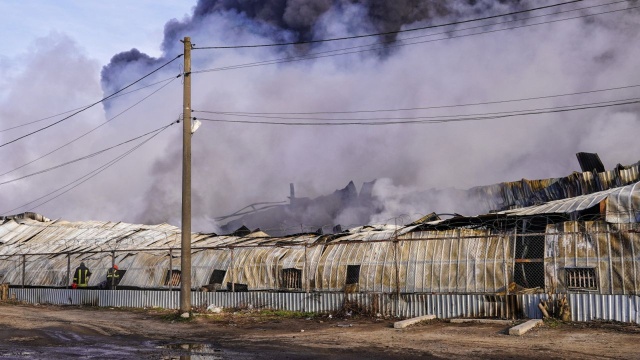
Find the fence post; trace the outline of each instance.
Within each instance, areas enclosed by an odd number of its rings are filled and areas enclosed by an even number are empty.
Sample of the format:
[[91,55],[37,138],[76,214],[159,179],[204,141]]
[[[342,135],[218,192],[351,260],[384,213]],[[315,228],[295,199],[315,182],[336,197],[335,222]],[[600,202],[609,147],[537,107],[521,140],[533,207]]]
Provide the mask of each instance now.
[[23,254],[22,257],[22,272],[21,283],[21,287],[23,288],[25,287],[25,283],[26,265],[26,255]]
[[304,255],[303,273],[303,277],[305,282],[304,288],[305,286],[305,292],[308,293],[309,293],[309,286],[307,258],[307,251],[308,247],[306,243],[305,242]]
[[396,295],[396,317],[400,317],[400,286],[399,275],[398,252],[398,245],[399,243],[397,237],[397,229],[394,233],[393,243],[394,249],[394,263],[395,273]]
[[398,250],[399,242],[396,237],[394,241],[394,260],[395,274],[396,294],[399,299],[400,292],[399,267],[398,254],[399,248]]
[[169,251],[169,282],[168,280],[169,289],[170,293],[173,289],[172,285],[173,273],[173,262],[172,257],[173,259],[172,252],[172,248],[170,248]]
[[235,273],[234,254],[234,248],[232,247],[230,247],[231,253],[231,291],[234,292],[235,292]]
[[[273,263],[274,268],[272,272],[274,276],[276,289],[280,289],[285,286],[286,286],[286,280],[284,284],[280,282],[280,274],[278,270],[279,268],[279,263],[275,260]],[[266,267],[266,262],[265,264],[265,269]],[[261,265],[257,265],[260,266],[261,268]],[[274,249],[276,248],[271,248]]]
[[506,306],[506,313],[504,318],[510,319],[511,318],[510,309],[510,299],[509,278],[507,268],[508,246],[508,237],[506,237],[507,241],[506,246],[503,246],[504,251],[503,254],[503,267],[505,288],[505,292],[506,300],[505,298]]
[[516,256],[517,238],[518,234],[517,229],[517,221],[516,219],[516,224],[514,230],[513,246],[513,250],[512,267],[511,265],[512,271],[513,276],[514,274],[514,280],[515,278],[515,272]]
[[71,253],[67,252],[67,268],[66,279],[67,277],[65,288],[68,288],[71,282],[71,269],[70,254]]
[[116,272],[114,268],[115,264],[115,250],[112,250],[111,259],[112,259],[110,272],[111,271],[113,271],[113,274],[114,276],[111,276],[111,289],[114,289],[115,291],[115,277]]

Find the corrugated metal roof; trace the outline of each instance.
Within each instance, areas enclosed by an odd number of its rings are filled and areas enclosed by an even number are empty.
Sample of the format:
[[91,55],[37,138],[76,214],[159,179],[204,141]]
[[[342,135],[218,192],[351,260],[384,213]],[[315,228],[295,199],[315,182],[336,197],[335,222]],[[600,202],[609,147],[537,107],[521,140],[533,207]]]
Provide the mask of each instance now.
[[619,166],[612,170],[600,172],[595,175],[592,171],[582,172],[575,172],[565,177],[535,180],[524,179],[517,181],[475,187],[469,190],[470,197],[468,201],[474,201],[484,205],[482,206],[488,209],[505,210],[536,205],[547,202],[575,197],[631,184],[640,181],[640,162],[627,166]]
[[580,166],[583,172],[589,172],[594,170],[599,173],[606,171],[604,166],[602,162],[597,153],[592,153],[580,152],[576,154],[576,155],[580,164]]
[[500,212],[496,213],[511,216],[525,216],[542,214],[563,213],[571,213],[588,209],[599,204],[601,201],[606,200],[607,207],[605,221],[613,223],[620,223],[637,222],[640,215],[640,188],[638,181],[636,183],[622,187],[596,192],[591,194],[578,196],[566,199],[551,201],[545,204],[510,210]]

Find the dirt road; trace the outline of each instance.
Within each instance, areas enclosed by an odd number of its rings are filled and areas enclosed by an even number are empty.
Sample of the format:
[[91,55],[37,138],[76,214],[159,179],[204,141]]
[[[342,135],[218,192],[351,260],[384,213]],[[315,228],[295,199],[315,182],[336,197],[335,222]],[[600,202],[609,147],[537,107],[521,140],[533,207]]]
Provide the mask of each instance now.
[[172,313],[161,310],[131,310],[44,306],[0,305],[0,357],[18,359],[56,359],[60,358],[107,359],[377,359],[448,358],[531,359],[640,358],[637,346],[640,336],[640,327],[636,325],[600,323],[557,323],[547,324],[520,337],[505,335],[509,325],[489,324],[454,324],[443,321],[426,322],[403,330],[392,329],[392,319],[338,319],[325,316],[294,318],[286,314],[270,312],[238,312],[196,316],[192,321],[179,321]]

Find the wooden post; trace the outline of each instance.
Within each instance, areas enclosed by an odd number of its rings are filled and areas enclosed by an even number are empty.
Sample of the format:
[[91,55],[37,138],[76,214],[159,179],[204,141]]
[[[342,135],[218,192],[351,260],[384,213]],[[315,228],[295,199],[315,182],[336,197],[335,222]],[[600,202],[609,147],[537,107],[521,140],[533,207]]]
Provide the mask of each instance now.
[[305,282],[305,286],[304,284],[306,294],[307,293],[309,293],[309,283],[308,274],[307,255],[307,251],[308,247],[305,243],[304,256],[303,276]]
[[26,255],[22,255],[22,272],[21,287],[24,288],[25,286],[26,267]]
[[69,287],[71,283],[71,266],[70,257],[70,253],[67,253],[67,276],[66,286],[64,287]]
[[235,292],[235,281],[234,254],[234,249],[233,247],[229,248],[231,249],[231,284],[232,292]]
[[111,276],[111,289],[115,289],[115,280],[116,270],[114,269],[115,263],[115,250],[113,250],[112,253],[111,271],[113,271],[113,276]]
[[183,101],[183,145],[182,190],[181,259],[180,311],[182,313],[191,312],[191,52],[192,46],[190,37],[184,37],[184,48]]
[[172,258],[173,258],[172,254],[172,250],[170,247],[169,252],[169,278],[168,282],[169,288],[170,293],[173,289],[172,285],[173,275],[173,262]]

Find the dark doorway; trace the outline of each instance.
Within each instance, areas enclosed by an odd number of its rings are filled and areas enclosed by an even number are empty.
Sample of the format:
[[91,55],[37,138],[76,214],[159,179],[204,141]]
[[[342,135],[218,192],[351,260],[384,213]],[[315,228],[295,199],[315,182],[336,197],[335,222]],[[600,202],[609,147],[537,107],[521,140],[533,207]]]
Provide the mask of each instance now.
[[209,284],[223,284],[223,281],[226,274],[226,270],[220,270],[214,269],[210,277]]
[[514,280],[517,285],[526,288],[536,288],[545,289],[544,257],[545,241],[545,233],[547,222],[534,219],[523,219],[520,223],[517,236],[515,238],[515,253]]
[[360,265],[347,265],[346,284],[347,285],[358,284],[359,280],[360,269]]

